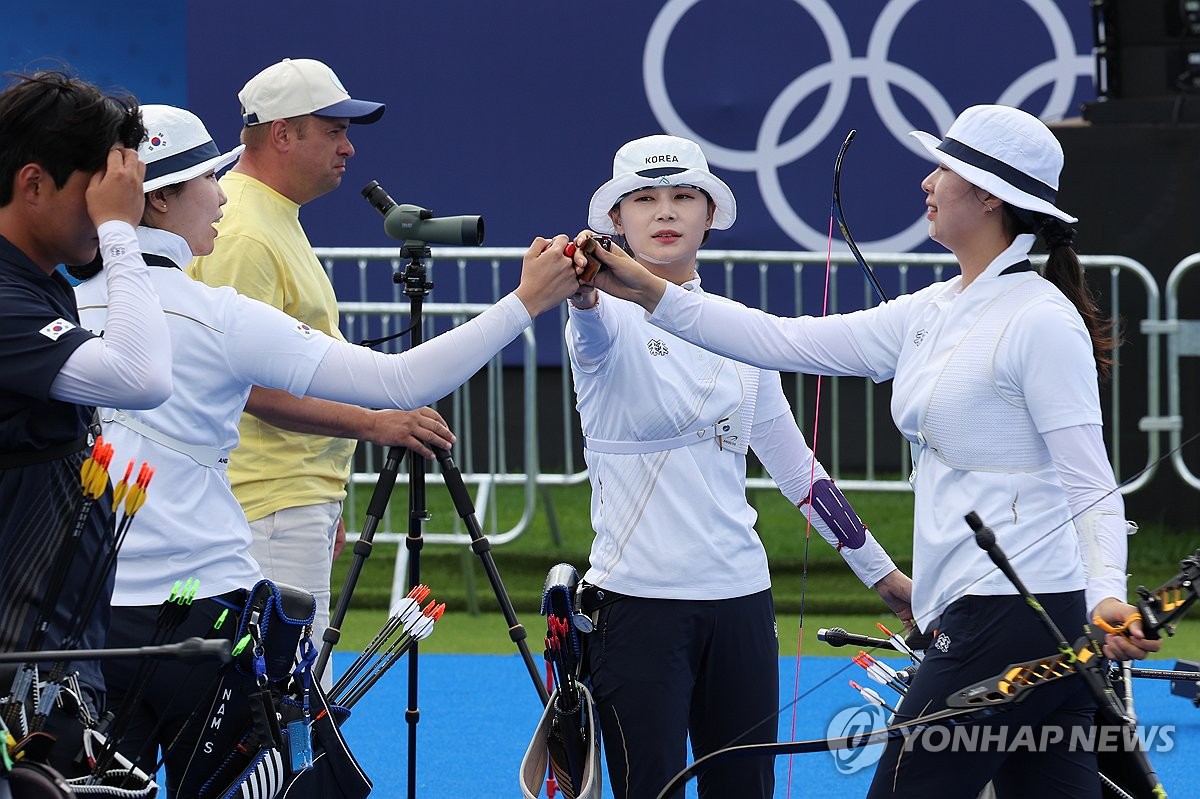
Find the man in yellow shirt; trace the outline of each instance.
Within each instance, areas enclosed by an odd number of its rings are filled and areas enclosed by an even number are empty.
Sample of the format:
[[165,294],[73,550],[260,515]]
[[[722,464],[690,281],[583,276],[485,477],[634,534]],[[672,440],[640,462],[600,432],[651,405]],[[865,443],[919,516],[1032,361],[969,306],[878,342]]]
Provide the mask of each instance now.
[[[266,302],[341,341],[333,286],[313,252],[299,219],[300,206],[338,187],[354,149],[348,138],[349,125],[375,123],[385,111],[381,103],[352,99],[330,67],[312,59],[285,59],[254,76],[238,95],[243,111],[242,142],[247,146],[238,164],[219,180],[228,200],[212,254],[193,260],[188,274],[211,285],[228,285],[247,296]],[[318,599],[313,639],[319,643],[329,620],[330,565],[344,542],[341,508],[357,438],[386,446],[405,446],[426,457],[433,457],[427,445],[448,449],[455,440],[442,417],[429,407],[414,411],[378,411],[254,387],[240,425],[241,443],[231,456],[228,475],[255,536],[252,553],[269,579],[307,589]]]

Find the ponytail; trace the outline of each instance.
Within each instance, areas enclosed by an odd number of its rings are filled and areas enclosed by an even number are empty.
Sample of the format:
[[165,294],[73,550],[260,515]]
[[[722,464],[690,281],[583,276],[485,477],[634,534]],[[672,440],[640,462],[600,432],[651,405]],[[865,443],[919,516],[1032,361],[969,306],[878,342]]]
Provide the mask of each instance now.
[[1075,230],[1057,217],[1035,213],[1006,204],[1005,209],[1017,232],[1034,232],[1045,244],[1049,252],[1043,275],[1071,301],[1084,321],[1092,342],[1097,371],[1102,382],[1108,379],[1114,362],[1112,354],[1122,342],[1119,321],[1112,325],[1107,322],[1097,305],[1093,294],[1084,277],[1083,269],[1073,247]]

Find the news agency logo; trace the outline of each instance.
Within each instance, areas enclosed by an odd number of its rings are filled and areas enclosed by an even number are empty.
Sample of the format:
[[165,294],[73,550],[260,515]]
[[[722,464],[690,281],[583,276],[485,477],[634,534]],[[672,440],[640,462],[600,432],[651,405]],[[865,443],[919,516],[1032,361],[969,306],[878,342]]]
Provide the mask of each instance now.
[[1177,731],[1175,725],[1139,725],[1135,728],[1109,725],[1092,726],[1087,728],[1051,725],[1006,727],[965,723],[951,726],[935,725],[904,735],[903,751],[991,753],[1042,752],[1065,747],[1069,751],[1087,751],[1099,754],[1124,752],[1139,746],[1149,753],[1167,753],[1175,748]]
[[[886,727],[890,713],[883,708],[868,703],[860,706],[848,708],[835,715],[827,727],[826,737],[832,739],[862,736]],[[837,770],[841,774],[850,775],[876,764],[882,755],[885,747],[881,744],[829,750]]]
[[[1178,732],[1176,725],[1139,725],[1134,728],[1109,725],[1092,726],[1088,728],[1022,725],[1011,727],[966,723],[954,725],[934,725],[901,735],[904,753],[918,750],[932,753],[953,752],[975,753],[996,752],[1042,752],[1065,747],[1069,751],[1086,751],[1100,754],[1125,752],[1137,746],[1150,754],[1171,752],[1176,748]],[[828,739],[860,738],[888,726],[890,712],[871,703],[844,709],[832,718],[826,729]],[[830,750],[837,772],[850,775],[876,764],[883,754],[885,740],[881,742]]]

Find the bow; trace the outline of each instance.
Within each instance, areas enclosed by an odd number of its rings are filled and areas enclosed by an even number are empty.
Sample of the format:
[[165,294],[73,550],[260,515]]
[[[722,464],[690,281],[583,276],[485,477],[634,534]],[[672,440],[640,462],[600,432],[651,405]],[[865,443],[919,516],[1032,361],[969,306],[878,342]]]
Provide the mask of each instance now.
[[833,206],[833,215],[836,220],[842,236],[881,301],[887,302],[889,298],[880,285],[872,269],[866,261],[851,234],[846,221],[840,198],[840,178],[843,160],[848,149],[856,134],[856,130],[852,129],[847,136],[840,149],[835,162],[833,190],[832,198]]
[[[805,539],[802,568],[800,605],[797,642],[796,662],[792,703],[791,734],[794,738],[797,716],[797,709],[800,699],[799,690],[802,654],[803,629],[806,606],[806,594],[812,524],[811,513],[815,512],[811,501],[815,484],[816,454],[818,442],[822,376],[817,374],[812,431],[810,475],[808,481],[807,498],[797,506],[802,512],[805,502],[809,503],[810,513],[806,514]],[[827,249],[827,261],[823,298],[822,316],[827,315],[832,261],[833,222],[836,215],[845,235],[847,229],[841,224],[840,210],[831,210]],[[836,160],[833,193],[833,209],[840,209],[840,173],[842,156],[849,141],[849,137]],[[791,776],[791,763],[789,762],[786,793],[790,798]]]
[[[886,302],[888,298],[877,281],[873,271],[863,257],[848,228],[840,198],[840,178],[844,156],[857,131],[852,129],[844,141],[835,161],[831,213],[827,254],[827,266],[823,300],[822,317],[827,313],[832,258],[833,223],[835,219],[843,237],[880,298]],[[811,534],[811,518],[806,525],[802,575],[796,672],[794,686],[792,730],[794,736],[796,718],[796,708],[801,697],[798,695],[809,554],[809,545]],[[818,374],[814,406],[814,419],[812,427],[812,445],[813,463],[810,473],[808,495],[811,499],[815,478],[817,438],[819,428],[819,412],[822,381]],[[790,797],[791,767],[789,763],[787,792]]]
[[[1103,672],[1103,636],[1084,624],[1084,636],[1078,640],[1074,648],[1068,645],[1064,636],[1041,604],[1020,579],[997,543],[994,532],[973,511],[964,518],[974,533],[976,544],[986,551],[990,559],[1016,589],[1056,643],[1064,666],[1068,666],[1082,677],[1097,703],[1099,712],[1111,722],[1130,728],[1134,723]],[[1165,798],[1166,794],[1143,749],[1134,744],[1129,751],[1135,761],[1139,777],[1143,782],[1142,788],[1151,796]],[[1048,679],[1043,676],[1048,672],[1033,671],[1026,672],[1038,680],[1028,684],[1034,686],[1069,673],[1064,671],[1047,673],[1054,675]],[[1121,627],[1128,628],[1128,622]]]
[[[1200,548],[1196,552],[1180,561],[1180,572],[1161,586],[1151,591],[1139,585],[1136,591],[1141,598],[1137,604],[1146,639],[1158,640],[1162,631],[1173,637],[1177,622],[1200,597]],[[1107,630],[1111,632],[1123,632],[1129,621],[1120,628]]]
[[[982,720],[1026,699],[1033,690],[1061,678],[1078,673],[1090,687],[1098,703],[1099,710],[1111,723],[1129,726],[1132,722],[1111,687],[1103,665],[1103,635],[1085,624],[1084,633],[1073,646],[1066,644],[1061,633],[1053,634],[1060,650],[1056,655],[1008,665],[999,674],[967,686],[951,694],[946,701],[946,709],[866,733],[833,738],[740,745],[723,748],[698,759],[674,777],[657,796],[664,799],[680,788],[700,771],[721,759],[737,756],[775,756],[859,748],[917,734],[935,724],[964,724]],[[1181,574],[1150,594],[1154,596],[1186,590],[1189,598],[1172,604],[1171,616],[1156,626],[1154,621],[1143,620],[1143,628],[1148,637],[1177,622],[1199,595],[1194,578],[1200,565],[1200,550],[1181,561]],[[1165,793],[1143,750],[1135,749],[1130,752],[1139,764],[1145,795],[1165,798]],[[1016,585],[1044,624],[1057,631],[1054,623],[1018,579]],[[1008,563],[993,541],[990,556],[993,550]],[[1008,575],[1011,569],[996,565]]]
[[973,716],[980,718],[991,713],[990,709],[970,708],[951,708],[865,733],[859,733],[842,737],[771,743],[748,744],[729,747],[716,751],[698,759],[674,777],[658,794],[657,799],[664,799],[677,791],[699,771],[720,759],[731,756],[771,756],[829,751],[859,748],[888,741],[895,738],[914,735],[934,724],[960,719],[959,723],[976,720]]
[[[1095,672],[1104,658],[1095,656],[1097,651],[1080,639],[1078,652],[1064,643],[1060,633],[1055,639],[1060,642],[1058,655],[1051,658],[1008,667],[997,677],[976,685],[994,686],[996,690],[992,692],[1000,695],[993,705],[1002,705],[1023,696],[1025,692],[1010,690],[1007,686],[1013,683],[1014,669],[1025,666],[1030,668],[1022,672],[1026,681],[1036,678],[1046,681],[1075,672],[1079,663]],[[1166,629],[1170,635],[1174,624],[1197,598],[1196,571],[1200,562],[1200,549],[1194,555],[1181,561],[1180,574],[1153,592],[1139,604],[1139,610],[1144,613],[1143,602],[1152,612],[1143,622],[1143,628]],[[791,741],[766,744],[750,744],[724,747],[696,760],[672,779],[660,794],[660,799],[675,791],[703,768],[732,752],[742,756],[756,754],[770,755],[799,754],[836,748],[856,748],[850,745],[825,747],[821,744],[823,740],[836,742],[843,739],[824,739],[815,741]],[[1200,437],[1199,433],[1189,437],[1113,488],[1096,502],[1102,501],[1106,497],[1140,478],[1142,474],[1169,458]],[[948,720],[991,709],[987,707],[947,708],[946,715],[913,718],[907,725]],[[807,691],[794,697],[791,702],[774,713],[777,717],[790,707],[794,708],[801,700],[844,671],[848,666]],[[1101,676],[1106,694],[1103,706],[1107,704],[1108,698],[1116,696]],[[860,747],[881,741],[885,739],[863,739]],[[1095,505],[1094,503],[1071,517],[1070,522]],[[1042,669],[1035,671],[1032,664],[1043,663]],[[1085,626],[1085,638],[1091,637],[1092,631]],[[1070,669],[1062,668],[1056,664],[1073,664]],[[1153,615],[1157,610],[1167,615],[1161,617]],[[1184,590],[1189,591],[1188,598],[1179,594]],[[891,728],[885,728],[875,732],[883,734]],[[1005,688],[1000,690],[1001,680],[1005,681]],[[1158,790],[1156,795],[1162,795],[1160,786],[1155,786]],[[851,735],[846,743],[856,739]],[[1146,590],[1139,586],[1139,594]],[[1062,672],[1051,676],[1051,671]]]

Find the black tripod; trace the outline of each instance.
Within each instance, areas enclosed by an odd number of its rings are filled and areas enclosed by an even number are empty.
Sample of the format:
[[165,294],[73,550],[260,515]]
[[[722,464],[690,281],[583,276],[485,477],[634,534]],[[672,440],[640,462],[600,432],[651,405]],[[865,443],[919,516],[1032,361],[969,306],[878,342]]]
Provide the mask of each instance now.
[[[333,646],[337,643],[354,587],[373,546],[372,541],[396,482],[400,461],[408,451],[400,447],[389,447],[369,504],[362,532],[353,549],[354,559],[349,569],[335,610],[323,636],[322,645],[314,671],[314,679],[319,679],[323,673]],[[461,476],[449,453],[435,448],[449,490],[457,511],[466,523],[472,542],[472,549],[481,559],[509,628],[509,636],[518,647],[544,706],[550,699],[526,643],[527,633],[517,618],[490,552],[490,543],[482,532]],[[409,261],[402,271],[395,274],[393,280],[404,287],[403,291],[410,304],[410,347],[418,347],[423,342],[422,313],[424,299],[434,286],[428,280],[424,260],[432,254],[424,243],[412,241],[401,248],[401,255]],[[410,590],[420,583],[420,552],[423,546],[422,524],[430,518],[426,506],[425,461],[418,457],[409,457],[409,525],[405,545],[408,550],[407,586]],[[418,695],[418,646],[414,641],[408,653],[409,673],[408,707],[405,716],[408,727],[408,797],[415,799],[416,773],[416,729],[419,722]]]

